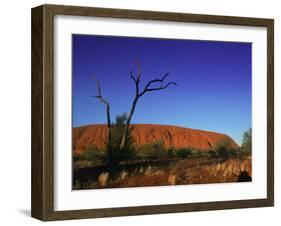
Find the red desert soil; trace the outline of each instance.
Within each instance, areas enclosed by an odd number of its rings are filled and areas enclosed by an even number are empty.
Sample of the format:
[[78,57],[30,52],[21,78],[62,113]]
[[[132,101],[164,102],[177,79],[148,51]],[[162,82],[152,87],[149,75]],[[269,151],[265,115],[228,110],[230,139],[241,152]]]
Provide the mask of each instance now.
[[[209,150],[215,147],[217,143],[223,140],[228,141],[232,148],[238,148],[238,146],[228,135],[207,131],[193,129],[180,127],[176,126],[160,125],[146,124],[134,124],[133,136],[134,140],[137,147],[144,144],[153,142],[161,140],[164,142],[166,148],[169,147],[173,147],[177,148],[184,147],[191,147],[196,149],[205,150]],[[106,141],[107,129],[106,125],[88,125],[80,127],[73,128],[73,150],[75,154],[79,154],[88,147],[93,146],[99,148],[104,148],[104,141]]]

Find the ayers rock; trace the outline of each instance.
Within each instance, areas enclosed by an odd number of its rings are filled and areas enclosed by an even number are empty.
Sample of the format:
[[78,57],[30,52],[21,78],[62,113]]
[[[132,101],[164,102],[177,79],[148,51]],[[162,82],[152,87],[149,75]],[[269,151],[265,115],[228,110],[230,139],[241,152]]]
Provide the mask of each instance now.
[[[232,148],[237,149],[238,145],[227,135],[214,132],[200,130],[180,127],[178,126],[161,125],[147,124],[134,124],[134,129],[132,134],[135,141],[137,147],[144,144],[153,142],[161,140],[164,142],[166,148],[169,147],[173,147],[177,148],[184,147],[191,147],[196,149],[205,150],[209,150],[215,147],[217,143],[223,140],[227,141]],[[75,154],[79,154],[89,147],[94,146],[100,149],[104,148],[107,134],[107,129],[106,125],[89,125],[73,128],[73,150]]]

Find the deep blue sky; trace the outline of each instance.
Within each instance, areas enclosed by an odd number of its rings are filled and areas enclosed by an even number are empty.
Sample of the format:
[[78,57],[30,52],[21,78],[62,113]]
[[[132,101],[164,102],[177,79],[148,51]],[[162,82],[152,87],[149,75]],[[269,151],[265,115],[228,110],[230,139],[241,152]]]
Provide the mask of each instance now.
[[252,59],[251,52],[251,43],[224,42],[206,41],[124,37],[81,35],[73,35],[72,39],[73,77],[73,127],[82,126],[80,125],[106,123],[105,106],[96,99],[89,96],[97,94],[96,85],[90,76],[95,75],[101,84],[103,97],[111,103],[111,116],[113,120],[117,114],[129,111],[135,92],[135,86],[129,75],[129,71],[137,72],[137,67],[135,63],[136,58],[140,59],[142,71],[141,84],[142,88],[149,80],[162,77],[166,72],[170,73],[166,81],[175,81],[179,86],[171,86],[164,90],[148,93],[141,97],[131,123],[146,123],[176,125],[191,128],[214,131],[230,135],[240,145],[243,132],[251,127],[251,64]]

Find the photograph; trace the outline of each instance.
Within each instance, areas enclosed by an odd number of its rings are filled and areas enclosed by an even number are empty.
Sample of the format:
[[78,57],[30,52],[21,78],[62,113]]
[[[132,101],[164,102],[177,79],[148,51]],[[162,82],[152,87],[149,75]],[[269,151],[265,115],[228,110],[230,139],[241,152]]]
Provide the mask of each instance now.
[[154,11],[149,5],[146,10],[125,8],[45,4],[32,8],[31,13],[31,204],[31,217],[44,221],[113,217],[250,208],[274,206],[274,23],[275,19],[252,15],[224,13],[220,15],[181,11]]
[[72,34],[72,151],[72,177],[72,190],[158,186],[208,184],[213,183],[252,183],[252,42],[239,42],[159,38],[153,37],[131,37],[102,35]]

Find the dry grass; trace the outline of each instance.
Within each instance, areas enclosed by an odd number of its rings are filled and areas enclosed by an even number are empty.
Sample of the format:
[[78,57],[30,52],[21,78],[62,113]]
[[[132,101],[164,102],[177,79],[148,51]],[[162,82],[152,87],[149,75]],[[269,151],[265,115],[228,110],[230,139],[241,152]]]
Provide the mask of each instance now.
[[151,165],[143,167],[139,167],[132,170],[122,170],[114,176],[111,175],[107,172],[102,172],[96,179],[91,179],[85,182],[75,181],[74,184],[74,189],[110,188],[123,187],[161,186],[168,185],[194,184],[217,183],[235,182],[238,181],[239,177],[244,170],[250,177],[252,172],[251,157],[249,156],[241,160],[234,158],[226,160],[212,159],[206,157],[194,159],[183,159],[164,166],[153,166]]

